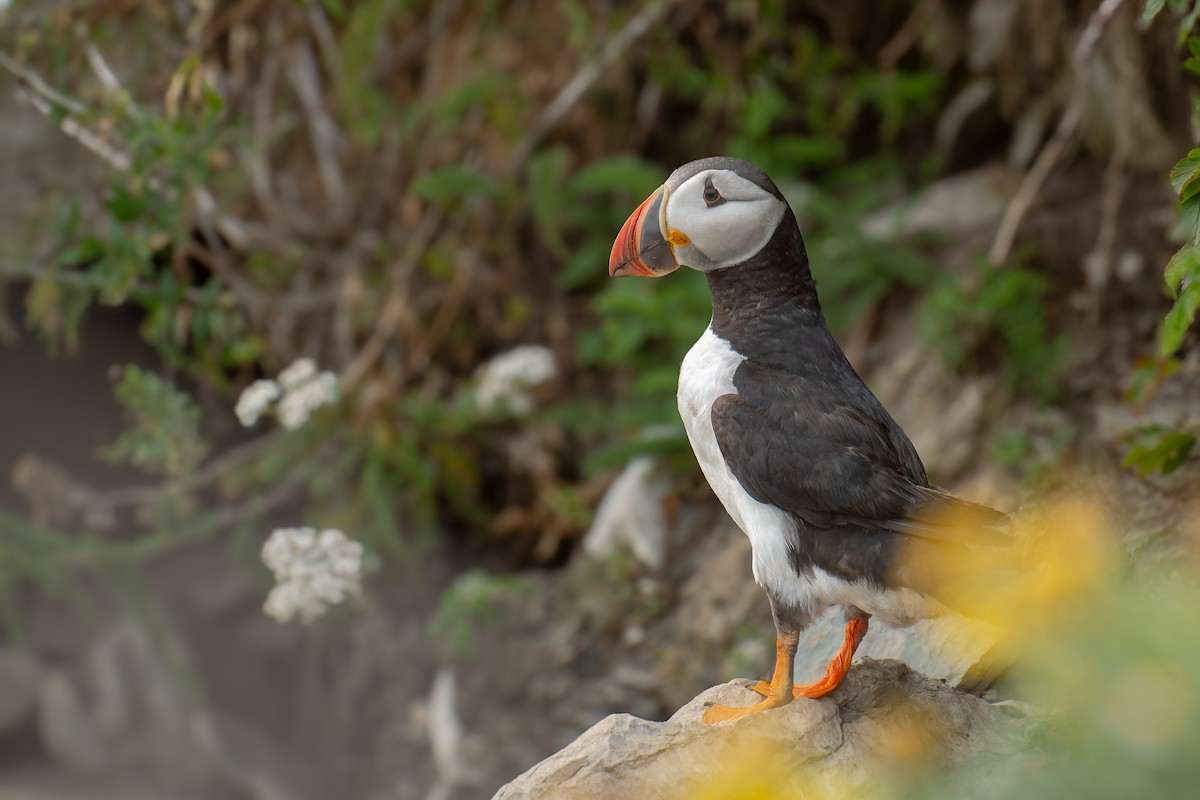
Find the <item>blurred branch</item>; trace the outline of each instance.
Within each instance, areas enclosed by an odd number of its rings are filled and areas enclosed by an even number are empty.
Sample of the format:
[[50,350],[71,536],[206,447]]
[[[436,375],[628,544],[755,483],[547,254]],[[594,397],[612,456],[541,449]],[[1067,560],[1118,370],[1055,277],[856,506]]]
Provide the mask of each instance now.
[[587,93],[605,73],[605,68],[625,53],[672,9],[688,0],[661,0],[649,4],[641,11],[630,19],[605,45],[597,58],[583,65],[563,87],[533,123],[523,137],[513,146],[507,168],[510,175],[519,173],[527,160],[541,141]]
[[88,110],[86,105],[60,92],[49,85],[35,72],[21,64],[4,51],[0,51],[0,66],[7,70],[23,84],[33,90],[36,94],[61,107],[76,114],[82,114]]
[[400,325],[408,308],[407,279],[434,239],[442,221],[442,214],[435,206],[430,206],[415,229],[410,234],[404,254],[399,257],[390,270],[390,289],[377,318],[372,334],[340,376],[339,382],[342,392],[348,393],[359,385],[370,369],[383,353],[386,345],[393,337]]
[[132,116],[138,116],[137,109],[130,100],[130,95],[121,84],[97,46],[89,39],[85,45],[85,55],[89,65],[99,81],[105,88],[120,104],[123,112],[128,113]]
[[136,486],[96,493],[89,498],[89,503],[107,510],[114,510],[126,507],[150,507],[166,496],[195,493],[226,476],[228,472],[269,450],[283,436],[283,431],[275,431],[234,447],[212,459],[203,467],[188,477],[145,486]]
[[1050,172],[1062,157],[1080,122],[1086,93],[1084,83],[1086,79],[1083,69],[1091,58],[1106,26],[1126,0],[1104,0],[1092,14],[1074,47],[1075,82],[1055,132],[1039,153],[1018,190],[1007,206],[988,255],[989,261],[996,266],[1004,264],[1010,256],[1021,222],[1035,200]]
[[320,468],[321,459],[315,459],[313,463],[295,471],[293,475],[266,491],[251,495],[244,503],[226,505],[208,514],[197,517],[179,528],[169,528],[150,535],[127,541],[113,541],[94,537],[73,543],[65,558],[66,564],[79,566],[90,565],[101,560],[123,560],[136,562],[177,548],[190,542],[202,539],[216,531],[226,530],[244,521],[267,514],[291,501],[302,488],[303,483],[314,475]]
[[320,179],[335,219],[343,219],[349,214],[350,204],[345,180],[340,167],[337,153],[341,148],[342,136],[331,116],[324,107],[317,63],[311,47],[306,40],[295,43],[288,73],[308,123],[312,147],[315,155]]
[[[114,530],[118,512],[131,508],[137,516],[153,512],[167,500],[193,497],[229,475],[234,470],[276,447],[284,432],[274,431],[228,450],[189,476],[144,486],[133,486],[106,491],[95,489],[74,478],[64,467],[48,459],[27,453],[17,460],[10,475],[12,486],[28,500],[34,521],[43,524],[67,525],[97,532]],[[225,510],[240,516],[254,513],[243,509],[252,506],[249,500],[244,503],[231,503]],[[297,481],[294,474],[283,481],[291,486]]]
[[[110,287],[111,280],[71,269],[63,270],[47,266],[0,261],[0,280],[38,280],[49,277],[55,281],[64,285],[91,290],[100,290]],[[187,287],[184,296],[190,302],[197,305],[203,305],[211,302],[211,297],[196,287]],[[159,287],[145,282],[137,282],[129,289],[132,294],[153,294],[159,291]]]
[[[111,280],[71,269],[62,270],[49,266],[0,261],[0,280],[15,279],[37,280],[49,277],[62,284],[79,288],[99,290],[109,287]],[[273,308],[285,307],[295,311],[319,310],[334,304],[337,300],[337,294],[332,291],[292,292],[285,295],[272,296],[270,300]],[[192,304],[203,305],[212,302],[212,297],[200,288],[188,287],[183,295]],[[159,292],[159,287],[149,283],[138,282],[129,289],[132,294],[153,294]],[[205,264],[210,265],[207,255],[193,248],[188,251],[191,256],[202,255]]]
[[19,95],[50,120],[64,133],[77,141],[111,166],[121,171],[128,171],[131,167],[130,156],[69,115],[83,116],[90,111],[87,105],[51,87],[35,72],[22,65],[5,52],[0,51],[0,65],[19,80]]
[[937,7],[938,0],[920,0],[907,19],[887,43],[880,49],[878,59],[881,69],[888,70],[893,69],[903,56],[911,49],[927,26],[929,20]]
[[1099,228],[1095,244],[1083,260],[1086,276],[1093,291],[1091,309],[1093,316],[1099,313],[1098,293],[1108,281],[1112,272],[1121,203],[1128,184],[1125,166],[1129,155],[1133,125],[1130,110],[1133,106],[1133,94],[1135,82],[1129,58],[1115,58],[1116,77],[1113,110],[1113,144],[1102,181]]

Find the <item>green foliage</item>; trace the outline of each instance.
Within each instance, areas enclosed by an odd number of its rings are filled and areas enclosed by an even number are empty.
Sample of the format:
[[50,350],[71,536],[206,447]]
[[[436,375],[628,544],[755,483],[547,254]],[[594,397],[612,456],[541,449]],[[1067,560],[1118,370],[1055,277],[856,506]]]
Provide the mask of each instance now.
[[[1170,169],[1169,179],[1180,200],[1180,211],[1187,242],[1169,261],[1165,271],[1167,290],[1174,299],[1174,305],[1159,327],[1158,334],[1159,355],[1164,358],[1171,356],[1178,350],[1194,321],[1200,302],[1200,211],[1200,149],[1192,149]],[[1192,34],[1200,13],[1200,3],[1195,0],[1147,0],[1142,19],[1147,24],[1169,5],[1171,9],[1182,16],[1179,26],[1180,43],[1185,44],[1188,54],[1183,66],[1194,75],[1200,75],[1200,37]],[[1196,103],[1194,116],[1200,120],[1200,102]]]
[[631,209],[660,184],[664,178],[660,168],[632,154],[621,154],[594,161],[571,174],[569,153],[564,148],[552,147],[536,153],[530,160],[527,170],[527,193],[532,220],[539,237],[559,263],[557,281],[562,288],[573,291],[595,286],[606,278],[605,266],[613,238]]
[[1129,448],[1122,461],[1122,466],[1136,468],[1140,477],[1144,478],[1156,472],[1160,472],[1165,475],[1171,473],[1184,463],[1190,455],[1196,442],[1196,433],[1170,428],[1160,425],[1146,425],[1139,427],[1124,437],[1122,441]]
[[26,321],[43,339],[52,353],[63,349],[72,353],[77,349],[79,326],[87,309],[92,303],[92,291],[88,288],[64,282],[55,271],[48,271],[33,280],[25,299]]
[[[1158,334],[1159,356],[1166,358],[1177,352],[1194,321],[1200,304],[1200,244],[1190,244],[1180,249],[1169,261],[1165,271],[1165,279],[1168,290],[1174,298],[1173,306],[1159,325]],[[1198,161],[1198,174],[1200,174],[1200,161]],[[1195,202],[1200,203],[1200,198],[1194,198]]]
[[1049,279],[1042,274],[1013,265],[997,269],[980,261],[976,274],[969,280],[943,279],[935,285],[925,300],[920,317],[922,333],[927,343],[942,355],[948,365],[957,369],[977,367],[982,351],[990,341],[999,340],[1003,345],[1002,355],[1008,385],[1013,391],[1046,400],[1053,398],[1057,392],[1057,377],[1066,346],[1065,338],[1050,336],[1042,300],[1050,285]]
[[496,198],[502,195],[504,190],[497,183],[481,173],[463,165],[454,164],[436,168],[426,175],[413,181],[408,188],[417,197],[442,205],[448,205],[474,197],[483,197]]
[[112,444],[100,450],[100,457],[113,462],[127,461],[138,467],[174,477],[184,476],[193,471],[207,453],[208,447],[199,433],[200,411],[189,396],[161,377],[133,365],[125,365],[115,389],[116,398],[126,410],[134,424]]
[[889,159],[863,161],[832,172],[823,187],[815,187],[796,209],[806,229],[806,242],[812,273],[816,281],[827,321],[834,332],[848,330],[870,309],[898,291],[915,291],[928,287],[936,277],[935,267],[912,245],[889,238],[868,236],[862,232],[861,219],[878,204],[882,195],[889,194],[899,186],[896,164]]
[[[393,21],[404,9],[404,3],[397,0],[368,0],[358,3],[327,6],[335,18],[344,20],[338,50],[341,68],[336,76],[335,88],[341,111],[341,118],[350,123],[350,131],[364,145],[374,144],[378,140],[388,114],[395,113],[395,108],[388,96],[377,88],[373,79],[378,59],[378,45],[380,38],[386,36]],[[354,10],[347,11],[347,5]]]
[[[729,84],[724,95],[732,105],[730,112],[739,123],[728,144],[728,153],[753,161],[777,178],[848,164],[855,156],[847,145],[847,138],[868,121],[874,125],[880,149],[884,155],[905,129],[935,112],[941,93],[941,78],[933,71],[881,70],[823,42],[812,30],[782,26],[775,28],[766,25],[742,57],[753,66],[742,71],[736,61],[712,64],[714,72],[700,79],[700,85]],[[671,83],[677,81],[671,71],[663,69],[660,78]]]
[[1062,474],[1063,454],[1075,433],[1074,426],[1059,419],[1053,419],[1044,424],[1037,424],[1036,419],[1029,429],[1004,429],[997,431],[992,441],[991,458],[1015,471],[1024,486],[1035,490],[1047,486]]
[[[684,355],[703,331],[712,313],[704,275],[685,268],[661,280],[618,279],[594,296],[592,307],[598,319],[590,329],[581,330],[577,337],[580,361],[586,366],[628,373],[632,380],[619,403],[579,402],[572,407],[580,412],[570,420],[576,428],[599,427],[623,431],[621,442],[594,450],[586,462],[589,471],[611,467],[637,455],[655,453],[691,460],[675,401],[679,367]],[[651,436],[639,433],[649,428]]]
[[[1200,306],[1200,149],[1192,149],[1169,171],[1169,181],[1179,198],[1181,222],[1187,241],[1168,261],[1164,273],[1166,289],[1174,303],[1157,328],[1157,357],[1139,359],[1130,377],[1126,400],[1139,408],[1144,407],[1167,379],[1179,370],[1181,362],[1175,357],[1193,326]],[[1122,465],[1136,468],[1143,478],[1155,472],[1169,473],[1178,468],[1191,454],[1197,437],[1194,431],[1145,425],[1124,438],[1124,443],[1129,447]],[[1146,0],[1142,20],[1146,25],[1168,6],[1181,17],[1178,29],[1180,43],[1186,47],[1187,55],[1183,65],[1193,76],[1200,75],[1200,37],[1193,32],[1200,15],[1200,0]],[[1193,123],[1200,121],[1200,101],[1194,101]]]
[[934,770],[923,787],[896,792],[897,798],[958,798],[968,786],[972,797],[982,800],[1083,797],[1110,800],[1142,796],[1189,797],[1200,782],[1200,763],[1194,756],[1200,749],[1200,641],[1195,632],[1194,617],[1200,594],[1193,575],[1148,579],[1112,576],[1110,590],[1089,602],[1075,624],[1063,627],[1040,648],[1025,655],[1008,679],[1015,694],[1040,709],[1053,709],[1051,718],[1038,721],[1026,752],[1002,762],[982,759],[953,774]]
[[[1142,18],[1143,24],[1149,24],[1168,6],[1177,14],[1182,16],[1179,25],[1179,34],[1180,44],[1188,41],[1190,32],[1200,18],[1200,3],[1195,0],[1146,0]],[[1193,51],[1192,56],[1199,55]],[[1189,50],[1191,50],[1191,45],[1189,41]]]
[[459,574],[443,592],[437,608],[430,619],[427,632],[432,641],[449,654],[463,659],[477,655],[473,647],[476,631],[482,627],[496,626],[526,598],[533,589],[531,584],[519,577],[502,573],[490,573],[476,569]]
[[[108,172],[100,214],[85,220],[74,203],[60,216],[56,237],[60,244],[54,265],[37,276],[26,302],[28,323],[53,347],[75,347],[79,322],[92,301],[113,306],[134,303],[147,313],[140,332],[174,367],[221,383],[223,368],[247,364],[262,355],[261,340],[250,332],[244,317],[225,285],[206,276],[188,258],[196,228],[196,191],[221,183],[213,165],[225,157],[222,140],[225,121],[223,99],[209,86],[202,87],[199,103],[175,115],[139,106],[126,96],[100,108],[80,112],[76,123],[115,130],[113,156],[127,162],[128,168]],[[180,77],[196,72],[194,58],[178,67]]]
[[1005,430],[997,433],[994,439],[990,456],[996,461],[1006,466],[1016,467],[1026,460],[1032,452],[1033,448],[1029,436],[1026,432],[1017,430]]

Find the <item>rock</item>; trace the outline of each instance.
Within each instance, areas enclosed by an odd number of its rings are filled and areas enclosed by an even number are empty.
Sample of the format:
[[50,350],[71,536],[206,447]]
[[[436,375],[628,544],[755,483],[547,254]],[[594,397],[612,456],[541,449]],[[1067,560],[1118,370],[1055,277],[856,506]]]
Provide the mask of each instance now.
[[116,621],[94,640],[83,659],[71,670],[54,671],[43,680],[39,701],[39,733],[44,747],[58,762],[75,769],[93,769],[120,764],[155,765],[178,776],[198,769],[191,723],[193,707],[177,674],[172,673],[166,659],[174,659],[175,665],[185,665],[179,646],[166,630],[158,642],[152,644],[145,630],[128,618]]
[[968,16],[969,34],[971,44],[966,53],[969,67],[974,72],[981,72],[993,66],[1002,55],[1008,42],[1013,25],[1020,9],[1020,5],[1009,0],[977,0],[972,6]]
[[621,546],[627,546],[644,566],[652,570],[659,570],[664,564],[667,523],[664,503],[670,490],[670,482],[657,471],[655,460],[643,456],[632,460],[613,483],[598,507],[594,522],[583,540],[584,551],[593,556],[601,556]]
[[314,798],[332,796],[327,787],[316,781],[308,765],[289,753],[281,743],[230,716],[214,712],[200,711],[194,715],[191,728],[193,746],[189,754],[203,770],[206,781],[221,788],[221,792],[215,796],[245,798],[249,800],[310,800]]
[[42,682],[38,706],[38,728],[42,745],[55,761],[75,770],[95,770],[105,766],[110,756],[100,729],[71,679],[64,673],[56,671],[45,676]]
[[180,774],[196,766],[190,754],[194,747],[190,728],[193,706],[180,679],[181,673],[172,674],[172,665],[186,669],[187,661],[180,644],[169,629],[160,630],[158,641],[152,642],[146,629],[126,617],[118,621],[93,643],[83,663],[82,682],[93,700],[91,712],[106,740],[126,761],[158,763]]
[[699,722],[704,709],[715,702],[744,707],[759,699],[743,680],[707,689],[665,722],[651,722],[623,714],[606,717],[565,748],[500,789],[493,800],[597,800],[622,797],[655,798],[749,796],[757,783],[771,790],[770,796],[861,796],[877,788],[890,768],[918,763],[928,754],[936,753],[939,765],[954,767],[985,753],[992,757],[1015,752],[1029,730],[1028,720],[915,673],[900,662],[867,660],[854,666],[840,688],[826,699],[796,701],[780,709],[709,727]]
[[939,180],[909,199],[888,206],[864,217],[861,223],[862,232],[869,237],[910,236],[925,233],[941,233],[949,235],[960,235],[974,230],[990,228],[1000,219],[1011,197],[1020,185],[1022,172],[1006,165],[995,163]]
[[9,647],[0,646],[0,696],[0,735],[8,732],[19,726],[28,717],[34,706],[39,692],[40,680],[40,669],[36,660],[27,652]]
[[684,609],[673,621],[684,641],[695,641],[724,647],[744,623],[758,619],[769,621],[768,602],[761,588],[754,583],[751,570],[751,546],[748,538],[721,509],[712,534],[702,543],[692,546],[689,552],[696,553],[694,572],[686,578],[679,590],[679,608]]
[[[987,418],[987,399],[995,390],[995,380],[988,375],[965,379],[953,376],[940,357],[930,352],[913,330],[900,335],[909,336],[908,341],[898,342],[896,347],[872,374],[871,386],[909,435],[933,481],[942,484],[954,481],[981,461],[980,436]],[[938,408],[937,424],[928,424],[929,408]]]

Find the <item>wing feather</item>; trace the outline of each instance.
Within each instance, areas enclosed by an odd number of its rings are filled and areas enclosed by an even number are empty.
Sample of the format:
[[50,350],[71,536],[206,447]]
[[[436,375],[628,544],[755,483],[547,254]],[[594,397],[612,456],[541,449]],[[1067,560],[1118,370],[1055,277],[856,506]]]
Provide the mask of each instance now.
[[818,530],[850,525],[943,541],[961,541],[972,536],[964,528],[1001,526],[1006,517],[1002,513],[962,500],[929,485],[922,463],[908,438],[864,385],[830,386],[746,362],[739,368],[738,393],[718,397],[710,413],[717,443],[734,476],[754,499],[786,510]]

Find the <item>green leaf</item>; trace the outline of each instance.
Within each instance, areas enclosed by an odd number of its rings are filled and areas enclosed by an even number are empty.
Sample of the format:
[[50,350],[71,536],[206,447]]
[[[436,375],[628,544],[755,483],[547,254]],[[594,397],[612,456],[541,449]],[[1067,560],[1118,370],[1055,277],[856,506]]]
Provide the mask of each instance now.
[[1142,16],[1143,23],[1149,23],[1162,11],[1165,6],[1165,0],[1147,0]]
[[1170,170],[1169,177],[1172,186],[1183,201],[1187,200],[1200,191],[1200,187],[1191,188],[1200,175],[1200,148],[1193,148],[1186,156],[1178,161]]
[[569,193],[588,192],[621,191],[632,193],[648,193],[662,181],[661,171],[658,167],[639,157],[631,155],[617,155],[593,163],[583,168],[573,177],[569,184]]
[[1154,472],[1160,472],[1165,475],[1177,469],[1189,456],[1196,442],[1196,435],[1190,432],[1175,430],[1160,425],[1140,427],[1124,438],[1131,446],[1122,461],[1122,466],[1136,468],[1143,479]]
[[588,284],[607,278],[607,262],[610,246],[605,240],[591,238],[566,255],[563,265],[557,276],[557,282],[563,289],[572,290],[581,288]]
[[833,162],[844,158],[846,153],[846,142],[838,138],[825,136],[783,135],[774,138],[773,144],[779,154],[793,164],[824,164]]
[[412,193],[423,200],[441,204],[445,204],[475,196],[483,196],[494,199],[504,194],[502,187],[490,178],[475,170],[460,164],[452,164],[436,168],[426,175],[411,182],[409,188]]
[[100,450],[100,457],[113,462],[128,461],[134,465],[176,477],[187,474],[202,460],[208,449],[199,432],[200,411],[189,396],[175,387],[170,381],[134,365],[126,365],[122,370],[121,377],[114,391],[116,398],[125,408],[134,423],[113,444]]
[[122,186],[115,186],[111,195],[104,203],[105,207],[118,222],[125,224],[134,222],[141,218],[147,207],[147,195],[135,193]]
[[1173,306],[1159,325],[1158,334],[1159,355],[1165,358],[1175,353],[1182,343],[1200,308],[1200,246],[1190,244],[1177,252],[1168,263],[1165,274],[1168,289],[1176,299]]
[[213,87],[205,82],[202,88],[202,99],[206,108],[212,112],[220,112],[224,110],[226,106],[225,98]]
[[566,147],[555,147],[537,152],[530,159],[527,170],[528,194],[533,222],[541,239],[555,256],[561,259],[568,257],[568,249],[565,240],[565,231],[567,224],[567,206],[573,198],[562,196],[562,189],[570,155]]
[[1180,226],[1184,235],[1193,243],[1200,243],[1200,197],[1194,197],[1180,206]]
[[[1200,4],[1193,1],[1193,5],[1191,9],[1183,19],[1180,24],[1180,41],[1182,42],[1191,32],[1200,16]],[[1182,3],[1178,5],[1181,9],[1186,5]]]
[[1166,357],[1175,353],[1181,345],[1196,315],[1200,302],[1200,291],[1192,291],[1182,293],[1160,324],[1158,332],[1159,352],[1160,356]]
[[1173,255],[1165,268],[1164,277],[1167,287],[1172,297],[1177,297],[1186,284],[1194,281],[1200,272],[1200,246],[1190,245],[1182,248]]

